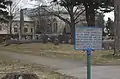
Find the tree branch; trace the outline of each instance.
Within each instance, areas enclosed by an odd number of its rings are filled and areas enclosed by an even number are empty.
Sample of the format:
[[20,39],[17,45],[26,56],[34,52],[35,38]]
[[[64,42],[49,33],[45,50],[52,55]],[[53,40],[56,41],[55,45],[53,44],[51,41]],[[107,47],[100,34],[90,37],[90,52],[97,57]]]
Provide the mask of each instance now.
[[10,11],[14,12],[15,9],[22,0],[19,0],[16,4],[15,2],[13,6],[12,4],[12,10]]
[[69,7],[65,7],[65,8],[68,12],[70,15],[70,11]]
[[70,20],[69,22],[68,20],[64,18],[59,15],[54,14],[54,16],[56,16],[60,19],[64,21],[65,23],[70,24]]
[[75,15],[76,13],[79,8],[79,7],[78,5],[74,12]]
[[77,24],[81,21],[86,21],[84,19],[82,20],[76,21],[75,24]]
[[44,8],[43,8],[45,11],[49,13],[54,15],[55,16],[56,16],[63,21],[68,24],[70,24],[70,21],[69,21],[58,14],[57,15],[54,11],[54,13],[49,11]]
[[76,15],[75,20],[77,20],[79,16],[85,12],[85,10],[83,10],[83,11],[78,13],[78,15]]

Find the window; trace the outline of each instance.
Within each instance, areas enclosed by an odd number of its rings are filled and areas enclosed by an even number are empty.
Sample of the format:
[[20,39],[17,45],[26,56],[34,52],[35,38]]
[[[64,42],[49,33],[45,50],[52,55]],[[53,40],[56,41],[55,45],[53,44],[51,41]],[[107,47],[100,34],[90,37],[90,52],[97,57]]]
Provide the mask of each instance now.
[[48,32],[52,32],[52,28],[51,25],[52,27],[51,23],[48,23]]
[[57,23],[54,23],[54,32],[57,32]]
[[18,24],[16,22],[13,27],[15,28],[13,28],[14,32],[18,32],[18,28],[17,30],[18,26]]
[[18,29],[16,28],[14,28],[14,32],[18,32]]
[[31,28],[31,32],[33,32],[33,28]]
[[2,30],[2,26],[0,24],[0,32]]
[[24,32],[28,32],[28,28],[24,28]]

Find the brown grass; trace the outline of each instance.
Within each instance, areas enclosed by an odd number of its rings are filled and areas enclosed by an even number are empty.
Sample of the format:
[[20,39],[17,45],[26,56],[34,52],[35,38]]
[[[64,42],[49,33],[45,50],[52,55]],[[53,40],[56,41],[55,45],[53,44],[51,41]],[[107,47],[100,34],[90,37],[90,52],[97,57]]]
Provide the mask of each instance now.
[[[55,57],[70,58],[84,60],[86,60],[86,55],[85,51],[84,54],[82,51],[78,51],[74,50],[74,46],[73,45],[65,44],[55,45],[50,43],[46,44],[37,43],[33,43],[31,44],[27,44],[15,45],[5,46],[7,47],[0,46],[1,51],[2,50],[15,52],[20,53],[30,54],[40,56],[48,56]],[[104,50],[100,51],[97,51],[93,52],[92,59],[93,64],[100,65],[110,64],[113,65],[120,65],[120,57],[113,57],[112,55],[113,51],[111,50]]]
[[3,55],[0,55],[0,79],[6,75],[8,73],[17,72],[21,73],[19,72],[30,73],[36,74],[39,78],[40,79],[73,79],[75,78],[64,75],[58,74],[60,73],[53,72],[53,70],[48,67],[40,65],[35,64],[23,63],[18,60],[14,60],[10,58]]

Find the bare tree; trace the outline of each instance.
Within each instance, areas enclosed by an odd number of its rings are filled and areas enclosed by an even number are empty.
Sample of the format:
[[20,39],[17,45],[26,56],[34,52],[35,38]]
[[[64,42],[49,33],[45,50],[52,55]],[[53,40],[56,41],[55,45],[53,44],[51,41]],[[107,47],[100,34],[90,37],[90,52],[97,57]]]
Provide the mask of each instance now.
[[[57,5],[56,3],[52,3],[48,6],[44,5],[46,6],[42,5],[44,6],[35,5],[42,8],[40,9],[42,9],[49,14],[53,15],[57,17],[63,21],[70,26],[72,38],[73,43],[74,42],[74,38],[75,26],[77,24],[81,21],[80,19],[80,15],[81,15],[85,12],[85,8],[81,5],[77,5],[76,7],[76,5],[63,7],[59,5]],[[64,14],[65,12],[68,16],[69,17],[65,17]],[[39,10],[38,11],[39,13]]]
[[[85,10],[83,6],[82,5],[76,6],[71,6],[73,7],[69,6],[64,7],[54,4],[50,5],[47,9],[45,8],[43,8],[44,10],[51,14],[52,14],[60,19],[70,26],[72,38],[72,42],[74,42],[74,37],[75,29],[75,25],[79,23],[81,21],[80,16],[81,15],[85,12]],[[64,14],[65,12],[68,16],[69,17],[65,17]]]
[[19,6],[18,8],[19,3],[23,0],[15,0],[17,1],[13,0],[9,0],[13,2],[8,6],[8,8],[7,9],[9,13],[10,18],[9,16],[9,27],[10,37],[12,34],[12,23],[13,19],[16,15],[19,10]]

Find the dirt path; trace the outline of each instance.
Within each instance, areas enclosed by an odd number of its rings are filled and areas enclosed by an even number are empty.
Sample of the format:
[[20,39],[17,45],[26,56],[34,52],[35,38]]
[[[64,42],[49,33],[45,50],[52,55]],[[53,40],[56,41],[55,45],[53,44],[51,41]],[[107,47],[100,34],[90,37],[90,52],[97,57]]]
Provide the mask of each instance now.
[[[80,61],[76,60],[64,59],[56,58],[44,57],[38,56],[34,56],[26,54],[22,54],[10,52],[5,52],[1,51],[0,54],[3,54],[10,57],[14,59],[17,59],[23,62],[34,63],[38,64],[47,65],[47,66],[55,68],[57,72],[68,75],[77,77],[81,79],[87,78],[86,77],[86,68],[85,64],[84,64]],[[92,79],[119,79],[120,75],[119,76],[120,70],[120,66],[92,66]]]

